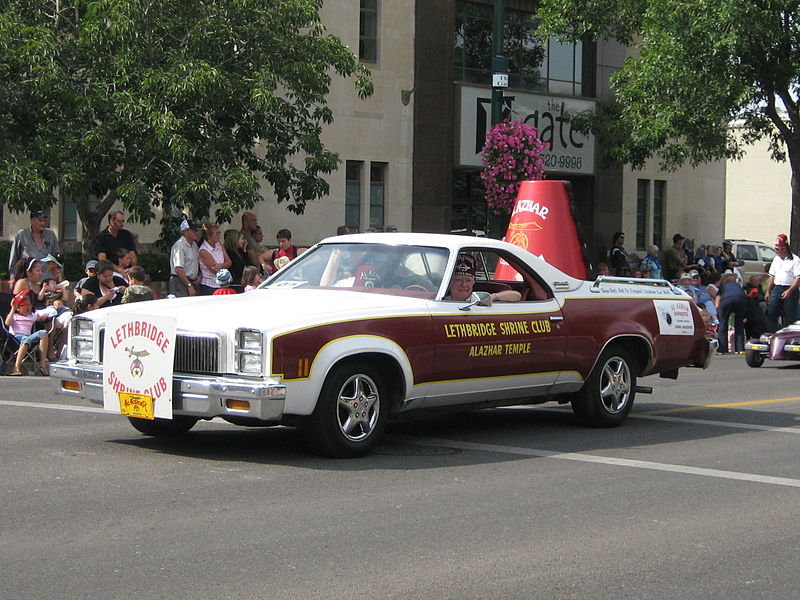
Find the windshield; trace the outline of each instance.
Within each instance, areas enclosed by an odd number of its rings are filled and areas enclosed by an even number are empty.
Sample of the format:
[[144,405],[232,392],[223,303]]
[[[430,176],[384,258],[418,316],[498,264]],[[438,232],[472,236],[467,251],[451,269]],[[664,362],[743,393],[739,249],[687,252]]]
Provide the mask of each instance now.
[[444,248],[378,244],[343,243],[322,245],[302,254],[261,286],[267,288],[315,288],[348,289],[357,291],[428,298],[433,298],[441,283],[448,256],[448,250]]

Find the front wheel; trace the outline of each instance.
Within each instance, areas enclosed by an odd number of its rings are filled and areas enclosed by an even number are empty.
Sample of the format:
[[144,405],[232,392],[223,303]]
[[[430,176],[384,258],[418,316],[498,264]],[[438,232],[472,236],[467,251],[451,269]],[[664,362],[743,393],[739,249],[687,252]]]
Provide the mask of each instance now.
[[757,368],[762,366],[765,360],[763,355],[760,351],[748,349],[745,354],[745,360],[747,365],[754,368]]
[[579,392],[574,395],[571,402],[574,414],[581,425],[592,427],[616,427],[624,422],[634,402],[637,373],[628,351],[621,347],[613,347],[605,350]]
[[146,435],[161,437],[180,435],[189,431],[197,422],[197,418],[180,415],[176,415],[171,419],[163,419],[157,418],[153,420],[143,419],[132,417],[128,417],[131,424],[136,430]]
[[336,366],[328,376],[323,386],[314,411],[304,424],[303,431],[308,444],[316,451],[327,456],[345,458],[363,456],[371,450],[379,440],[384,430],[388,412],[386,388],[379,372],[368,363],[350,362]]

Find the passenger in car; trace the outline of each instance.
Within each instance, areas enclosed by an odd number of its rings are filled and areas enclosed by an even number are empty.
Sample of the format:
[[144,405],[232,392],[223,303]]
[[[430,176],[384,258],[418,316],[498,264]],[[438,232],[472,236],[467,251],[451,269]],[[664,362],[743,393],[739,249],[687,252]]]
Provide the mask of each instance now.
[[[475,274],[476,270],[474,257],[465,253],[460,253],[458,258],[445,300],[466,301],[470,299],[473,293],[473,289],[475,282]],[[514,290],[509,289],[491,293],[492,301],[518,302],[521,298],[521,294]]]

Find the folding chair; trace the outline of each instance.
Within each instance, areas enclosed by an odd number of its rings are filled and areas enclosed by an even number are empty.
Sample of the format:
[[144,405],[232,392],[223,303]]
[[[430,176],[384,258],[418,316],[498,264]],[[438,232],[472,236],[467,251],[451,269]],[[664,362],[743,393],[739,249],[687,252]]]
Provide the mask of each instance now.
[[[16,355],[20,345],[16,338],[10,333],[5,323],[5,319],[10,310],[10,304],[14,294],[4,293],[0,293],[0,374],[7,375],[12,372],[16,359]],[[28,352],[21,364],[21,369],[23,373],[35,373],[36,368],[39,364],[39,358],[40,350],[38,344],[28,348]],[[46,327],[51,335],[54,328],[54,319],[39,324]]]

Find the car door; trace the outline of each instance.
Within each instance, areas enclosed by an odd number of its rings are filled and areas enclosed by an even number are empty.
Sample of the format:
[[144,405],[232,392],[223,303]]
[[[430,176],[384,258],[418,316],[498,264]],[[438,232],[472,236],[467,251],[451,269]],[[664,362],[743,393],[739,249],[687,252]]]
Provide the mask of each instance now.
[[[563,366],[566,348],[567,332],[560,306],[553,293],[529,270],[493,251],[473,250],[483,268],[479,268],[474,289],[489,292],[512,288],[524,294],[519,302],[495,302],[490,306],[440,299],[430,303],[434,335],[436,380],[431,382],[425,406],[434,406],[540,395],[550,391]],[[506,258],[511,263],[511,277],[504,281],[493,280],[493,273],[500,258]],[[508,270],[504,264],[504,276],[508,277]]]

